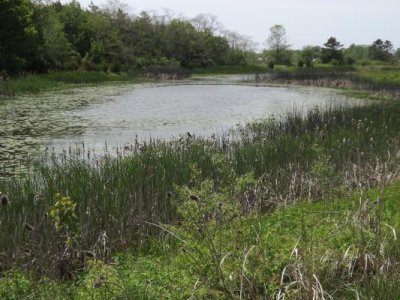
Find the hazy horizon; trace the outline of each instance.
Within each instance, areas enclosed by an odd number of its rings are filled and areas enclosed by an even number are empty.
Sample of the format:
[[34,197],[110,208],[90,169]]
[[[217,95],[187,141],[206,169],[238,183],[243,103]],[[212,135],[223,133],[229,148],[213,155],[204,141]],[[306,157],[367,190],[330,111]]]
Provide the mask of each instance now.
[[[258,45],[258,49],[266,48],[265,41],[269,33],[269,28],[276,24],[282,24],[287,32],[289,42],[293,49],[299,49],[307,45],[321,45],[326,42],[329,37],[334,36],[347,48],[351,43],[369,45],[378,38],[390,40],[396,49],[400,47],[400,28],[397,14],[400,10],[400,0],[392,0],[381,1],[373,0],[338,0],[334,1],[304,0],[282,0],[278,2],[270,0],[252,0],[236,2],[225,0],[204,0],[200,2],[192,2],[181,0],[147,0],[146,2],[118,1],[126,4],[130,13],[137,14],[143,11],[150,11],[165,15],[165,9],[172,11],[177,16],[192,18],[199,14],[214,14],[226,29],[251,37]],[[107,1],[93,0],[94,5],[103,6]],[[91,0],[79,0],[83,7],[87,7]],[[62,0],[63,4],[70,1]]]

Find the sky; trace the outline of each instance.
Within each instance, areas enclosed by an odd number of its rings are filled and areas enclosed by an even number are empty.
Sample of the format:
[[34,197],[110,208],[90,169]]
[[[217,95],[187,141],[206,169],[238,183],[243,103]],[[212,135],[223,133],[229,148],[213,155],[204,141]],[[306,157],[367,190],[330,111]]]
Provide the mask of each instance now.
[[[153,11],[163,15],[165,9],[172,10],[177,16],[181,15],[190,18],[202,13],[215,15],[225,28],[250,37],[258,44],[258,50],[268,47],[265,42],[269,32],[269,28],[276,24],[280,24],[285,27],[289,42],[293,49],[300,49],[306,45],[322,45],[329,37],[334,36],[346,47],[353,43],[369,45],[378,38],[391,41],[396,48],[400,48],[400,0],[202,0],[198,1],[182,0],[119,0],[127,5],[131,13],[137,14],[142,11]],[[103,0],[92,0],[94,4],[100,6],[106,2]],[[78,0],[85,8],[91,0]]]

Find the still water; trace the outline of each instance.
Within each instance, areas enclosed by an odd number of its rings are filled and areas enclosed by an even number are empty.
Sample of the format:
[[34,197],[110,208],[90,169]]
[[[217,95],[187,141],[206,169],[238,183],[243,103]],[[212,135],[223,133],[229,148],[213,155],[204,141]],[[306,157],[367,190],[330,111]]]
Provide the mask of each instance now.
[[86,148],[94,149],[98,153],[103,152],[106,144],[109,150],[131,143],[136,139],[145,140],[152,138],[170,139],[189,132],[196,135],[208,135],[221,132],[239,123],[244,123],[267,116],[281,114],[289,110],[297,109],[306,110],[312,107],[341,104],[352,100],[331,90],[310,88],[260,86],[228,83],[219,81],[191,81],[177,83],[121,85],[85,87],[56,92],[17,96],[12,98],[0,99],[0,170],[24,160],[29,156],[38,157],[46,148],[58,150],[79,147],[84,143]]

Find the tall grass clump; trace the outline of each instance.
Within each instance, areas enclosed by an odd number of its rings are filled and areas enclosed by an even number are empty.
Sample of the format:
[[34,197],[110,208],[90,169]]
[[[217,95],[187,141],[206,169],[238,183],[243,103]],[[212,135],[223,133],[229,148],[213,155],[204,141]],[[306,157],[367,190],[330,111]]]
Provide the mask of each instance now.
[[[278,118],[252,123],[225,134],[207,139],[186,136],[171,142],[155,141],[133,144],[115,157],[107,155],[99,158],[84,154],[88,159],[78,159],[71,155],[52,156],[49,163],[38,164],[35,172],[0,182],[0,191],[7,196],[8,202],[0,207],[0,272],[16,268],[28,270],[51,277],[66,278],[75,277],[79,271],[86,269],[91,258],[108,262],[114,253],[130,249],[146,251],[151,247],[150,238],[159,233],[164,224],[176,224],[186,218],[180,210],[182,205],[198,211],[203,219],[193,216],[193,226],[200,226],[202,237],[207,244],[210,260],[214,262],[210,276],[220,283],[217,288],[225,295],[231,295],[229,281],[220,269],[221,257],[216,252],[211,229],[202,227],[215,216],[214,210],[221,204],[229,210],[224,218],[231,214],[232,220],[246,212],[261,214],[305,200],[312,202],[318,199],[330,200],[362,187],[374,187],[382,183],[382,169],[393,174],[390,180],[395,180],[399,164],[400,122],[400,105],[396,102],[376,102],[362,106],[315,109],[303,114],[295,112]],[[212,207],[203,207],[200,201],[212,197]],[[243,273],[241,280],[245,286],[247,273]],[[190,205],[182,200],[190,197]]]
[[324,87],[345,88],[355,90],[367,91],[370,93],[380,96],[387,94],[392,97],[399,97],[400,84],[397,71],[383,71],[363,70],[357,71],[353,68],[347,68],[341,67],[339,68],[300,68],[295,70],[287,71],[283,70],[263,72],[262,75],[257,74],[255,80],[259,82],[293,83],[297,84]]

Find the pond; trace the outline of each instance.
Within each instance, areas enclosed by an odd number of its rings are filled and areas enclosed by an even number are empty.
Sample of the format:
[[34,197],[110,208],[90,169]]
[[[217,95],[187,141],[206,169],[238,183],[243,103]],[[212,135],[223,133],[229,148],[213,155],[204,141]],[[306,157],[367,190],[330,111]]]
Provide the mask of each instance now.
[[88,149],[92,149],[96,154],[104,152],[106,146],[109,151],[133,142],[154,139],[170,139],[188,132],[192,135],[208,135],[221,132],[238,124],[295,109],[306,110],[315,106],[323,106],[354,101],[332,90],[311,88],[264,86],[259,85],[237,84],[233,81],[220,80],[191,80],[174,83],[157,83],[85,87],[56,92],[17,96],[12,98],[0,99],[0,172],[23,165],[27,158],[40,156],[45,149],[53,149],[57,152],[66,149],[84,146]]

